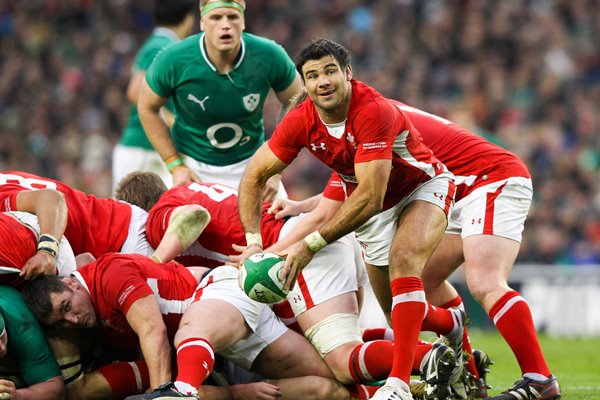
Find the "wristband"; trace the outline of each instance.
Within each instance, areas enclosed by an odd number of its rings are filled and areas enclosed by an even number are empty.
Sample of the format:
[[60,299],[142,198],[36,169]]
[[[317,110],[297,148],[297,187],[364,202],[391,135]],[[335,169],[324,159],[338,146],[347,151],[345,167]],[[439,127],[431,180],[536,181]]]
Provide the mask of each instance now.
[[58,253],[59,249],[59,243],[56,238],[49,234],[42,234],[40,236],[37,248],[38,251],[43,251],[49,254],[54,257],[56,257]]
[[318,230],[311,233],[304,238],[304,240],[310,250],[314,252],[317,252],[329,244],[327,242],[322,236]]
[[170,162],[166,165],[169,172],[172,172],[175,168],[184,164],[183,160],[180,158],[178,158]]
[[163,264],[163,262],[157,255],[153,254],[151,257],[152,261],[153,261],[157,264]]
[[246,232],[245,235],[247,244],[247,248],[248,247],[252,245],[256,245],[259,246],[261,250],[263,249],[262,238],[262,237],[260,233]]

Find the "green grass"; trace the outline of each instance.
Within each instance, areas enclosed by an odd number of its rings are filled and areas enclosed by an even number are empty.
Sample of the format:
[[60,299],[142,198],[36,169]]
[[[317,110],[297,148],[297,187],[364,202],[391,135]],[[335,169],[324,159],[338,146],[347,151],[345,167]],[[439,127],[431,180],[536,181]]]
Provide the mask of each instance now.
[[[551,371],[559,380],[561,387],[563,400],[589,400],[600,399],[600,338],[573,339],[569,338],[556,338],[544,336],[540,336],[540,341],[548,364]],[[494,388],[489,391],[490,395],[496,394],[512,386],[515,381],[520,378],[521,373],[517,363],[510,349],[499,334],[480,331],[478,332],[472,331],[470,336],[473,346],[486,352],[496,364],[491,366],[491,371],[488,377],[488,383]]]

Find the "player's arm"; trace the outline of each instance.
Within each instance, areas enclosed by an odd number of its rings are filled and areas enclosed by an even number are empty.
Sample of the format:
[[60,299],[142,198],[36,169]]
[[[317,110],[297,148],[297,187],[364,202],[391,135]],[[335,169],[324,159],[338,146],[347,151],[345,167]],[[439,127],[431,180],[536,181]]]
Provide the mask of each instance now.
[[242,254],[241,264],[250,255],[262,250],[262,241],[260,232],[261,210],[262,203],[261,201],[263,188],[270,177],[283,171],[287,165],[279,159],[265,142],[257,151],[250,161],[245,171],[239,186],[238,201],[239,214],[242,225],[246,233],[248,249],[253,248],[247,255]]
[[[131,104],[137,106],[140,90],[142,85],[145,81],[145,71],[140,71],[132,75],[129,82],[126,93],[127,98]],[[167,125],[169,129],[173,126],[174,121],[175,117],[166,107],[161,107],[159,113],[160,116]]]
[[145,132],[149,140],[162,159],[173,176],[173,181],[175,185],[182,185],[200,181],[196,175],[186,167],[177,151],[170,133],[169,127],[161,117],[160,112],[161,108],[165,105],[168,99],[160,96],[154,92],[144,79],[141,86],[137,104],[139,117]]
[[382,209],[392,164],[390,159],[379,159],[355,164],[355,174],[358,184],[355,190],[341,206],[328,222],[289,248],[286,263],[281,274],[285,279],[284,289],[288,289],[292,287],[298,275],[314,256],[316,252],[330,243],[355,230]]
[[297,206],[299,210],[303,210],[310,211],[300,222],[296,224],[288,234],[266,250],[272,252],[282,252],[290,246],[302,239],[312,232],[319,228],[334,215],[341,206],[343,202],[326,198],[321,195],[317,195],[302,201]]
[[167,334],[167,330],[154,295],[148,295],[137,300],[132,304],[126,314],[126,318],[129,324],[138,337],[140,342],[140,346],[149,370],[150,380],[150,384],[152,388],[156,387],[171,380],[170,351],[170,346]]
[[26,279],[30,279],[40,275],[50,275],[56,273],[56,258],[58,254],[60,241],[66,227],[68,212],[64,195],[62,193],[52,189],[42,189],[40,190],[31,190],[19,192],[16,196],[16,206],[17,210],[31,213],[37,216],[40,227],[40,235],[38,247],[38,252],[30,259],[26,263],[21,270],[20,276]]

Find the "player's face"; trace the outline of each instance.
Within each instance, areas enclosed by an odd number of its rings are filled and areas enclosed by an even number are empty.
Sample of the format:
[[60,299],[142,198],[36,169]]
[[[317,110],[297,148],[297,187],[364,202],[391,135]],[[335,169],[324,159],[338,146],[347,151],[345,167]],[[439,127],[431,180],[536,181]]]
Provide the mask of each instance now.
[[[305,86],[309,95],[318,109],[322,111],[326,114],[334,114],[338,117],[345,119],[351,96],[351,86],[352,72],[349,66],[342,69],[337,61],[331,56],[326,56],[318,60],[308,60],[302,67],[302,72]],[[327,122],[342,122],[340,121],[324,121]]]
[[224,7],[218,7],[201,18],[200,25],[201,30],[205,32],[205,43],[207,47],[211,47],[220,52],[225,52],[239,49],[242,33],[245,28],[245,23],[244,16],[238,11],[232,8]]
[[92,303],[90,294],[84,289],[77,285],[75,286],[69,285],[72,290],[66,290],[60,293],[54,293],[50,296],[53,308],[53,312],[47,324],[54,326],[86,328],[90,328],[96,326],[96,315]]

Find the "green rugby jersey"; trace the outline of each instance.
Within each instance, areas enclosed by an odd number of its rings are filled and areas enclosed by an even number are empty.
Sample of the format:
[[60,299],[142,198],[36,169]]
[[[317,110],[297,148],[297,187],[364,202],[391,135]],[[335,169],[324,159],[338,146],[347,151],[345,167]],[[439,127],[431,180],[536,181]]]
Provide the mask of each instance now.
[[[163,27],[156,27],[149,38],[144,43],[136,55],[132,69],[132,76],[149,68],[157,54],[166,47],[171,44],[179,41],[179,37],[175,33],[168,29]],[[137,147],[154,150],[146,135],[141,124],[136,106],[132,104],[130,107],[128,119],[127,123],[123,130],[119,143],[126,146]],[[168,110],[172,112],[173,108],[171,100],[165,106]]]
[[282,47],[273,41],[243,32],[240,54],[233,70],[226,74],[219,74],[208,58],[204,45],[204,33],[199,33],[171,46],[159,54],[146,74],[146,82],[159,96],[172,98],[177,118],[171,132],[177,150],[201,162],[217,166],[226,166],[250,157],[264,141],[263,107],[270,88],[277,92],[287,89],[293,82],[296,73],[294,64]]
[[48,345],[42,328],[32,313],[27,307],[20,293],[12,287],[0,285],[0,312],[3,316],[8,334],[8,350],[6,356],[0,359],[0,377],[12,380],[17,387],[28,387],[46,381],[51,378],[62,375],[53,354]]

